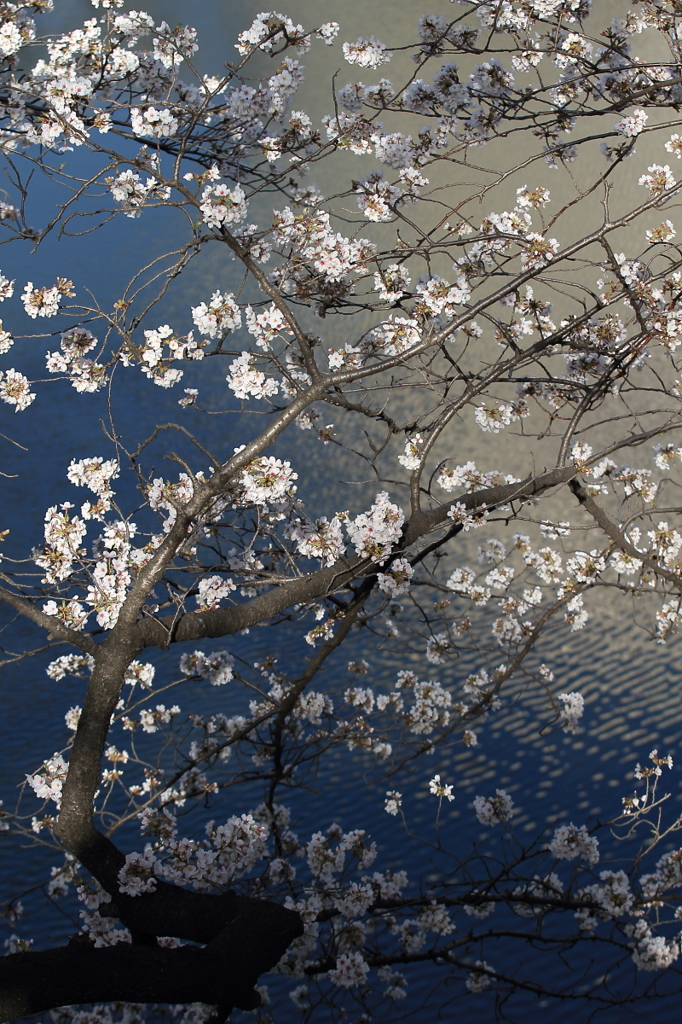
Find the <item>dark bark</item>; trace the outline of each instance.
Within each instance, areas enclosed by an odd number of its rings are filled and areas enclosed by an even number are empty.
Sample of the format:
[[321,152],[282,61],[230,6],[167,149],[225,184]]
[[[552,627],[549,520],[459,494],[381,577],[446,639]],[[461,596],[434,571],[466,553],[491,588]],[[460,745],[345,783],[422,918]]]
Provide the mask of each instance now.
[[[292,940],[303,932],[299,915],[274,903],[233,897],[237,910],[229,923],[213,940],[203,947],[189,945],[174,949],[126,943],[100,949],[78,939],[63,947],[45,951],[17,953],[0,958],[0,1023],[60,1006],[118,1000],[145,1003],[182,1003],[201,1002],[218,1005],[225,1015],[235,1007],[247,1010],[259,1006],[260,998],[254,987],[259,976],[276,964]],[[220,902],[223,898],[205,896],[203,900]]]

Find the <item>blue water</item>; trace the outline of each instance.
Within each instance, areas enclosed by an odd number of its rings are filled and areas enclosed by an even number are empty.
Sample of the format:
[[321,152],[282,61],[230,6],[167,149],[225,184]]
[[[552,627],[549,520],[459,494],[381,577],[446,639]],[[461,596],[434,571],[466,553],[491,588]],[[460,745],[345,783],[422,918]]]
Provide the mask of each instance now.
[[[682,703],[679,642],[658,648],[632,630],[629,614],[615,599],[596,615],[583,635],[558,634],[548,639],[546,651],[562,690],[580,689],[586,699],[585,727],[575,736],[537,733],[544,702],[532,692],[520,693],[480,731],[480,745],[473,749],[453,744],[418,765],[410,779],[400,782],[411,835],[383,811],[384,792],[397,783],[377,777],[376,767],[362,755],[337,754],[290,799],[301,837],[337,821],[345,828],[365,828],[380,847],[376,869],[405,867],[415,883],[436,868],[418,837],[434,840],[434,800],[428,793],[428,780],[436,771],[455,785],[456,801],[444,810],[441,822],[442,844],[461,855],[473,841],[495,842],[482,834],[471,807],[473,796],[498,786],[507,788],[520,808],[515,827],[524,841],[557,822],[611,817],[633,785],[632,768],[656,746],[682,764]],[[109,407],[107,394],[77,396],[65,381],[37,385],[38,399],[27,412],[15,416],[5,404],[0,409],[0,431],[26,450],[0,438],[0,470],[3,474],[0,529],[11,529],[3,549],[14,558],[26,558],[41,539],[43,515],[48,506],[76,498],[65,476],[70,459],[108,453],[103,433],[112,418],[123,444],[130,450],[159,423],[180,419],[177,403],[182,387],[164,392],[131,368],[116,380]],[[175,224],[173,212],[149,211],[140,222],[120,218],[97,234],[79,240],[50,237],[34,254],[27,243],[0,246],[0,270],[18,281],[14,299],[0,307],[0,315],[20,340],[0,362],[35,378],[44,376],[44,352],[58,347],[55,338],[33,336],[55,329],[55,321],[33,321],[24,316],[18,296],[26,280],[48,285],[56,274],[73,279],[80,297],[89,286],[103,302],[118,294],[128,279],[132,253],[138,265],[155,257]],[[64,712],[82,700],[83,683],[74,679],[52,682],[43,671],[55,652],[3,667],[0,679],[0,718],[4,724],[0,796],[12,808],[23,776],[68,741]],[[287,445],[288,456],[301,473],[301,493],[319,515],[341,507],[361,508],[369,488],[344,485],[355,474],[351,461],[339,454],[332,484],[326,477],[329,453],[299,431]],[[385,1020],[406,1016],[417,1021],[479,1015],[492,1020],[493,1004],[489,995],[456,1000],[436,969],[409,968],[410,999]],[[218,288],[236,287],[236,269],[217,252],[195,261],[160,309],[158,323],[173,322],[183,332],[189,328],[189,308]],[[213,70],[232,55],[231,40],[261,6],[204,0],[191,14],[202,40],[202,70]],[[396,32],[431,7],[383,0],[371,8],[328,0],[322,17],[341,21],[343,38],[382,31],[389,10]],[[0,872],[1,900],[39,885],[57,856],[36,843],[19,849],[7,842]],[[325,669],[324,686],[336,691],[349,684],[346,661],[367,657],[373,686],[390,685],[406,656],[358,642],[351,653],[338,651]],[[39,891],[23,898],[28,912],[14,930],[41,945],[62,941],[78,924],[69,906],[46,915]],[[186,683],[171,696],[184,710],[237,712],[246,707],[249,696],[235,687],[208,694],[199,685]],[[503,1009],[511,1020],[572,1022],[589,1020],[589,1009],[522,996]],[[245,422],[233,416],[212,419],[208,444],[220,458],[244,440]],[[273,652],[272,630],[253,630],[251,635],[213,644],[255,661]],[[208,362],[195,368],[192,382],[212,409],[225,402],[223,372]],[[282,666],[293,674],[302,662],[300,628],[281,627],[275,650]],[[30,624],[5,618],[0,643],[7,653],[43,641]],[[534,954],[493,950],[489,958],[496,967],[523,976],[534,973]],[[249,809],[261,799],[256,785],[233,802],[228,790],[209,811],[217,819]],[[87,3],[61,0],[49,23],[68,28],[94,11]],[[45,181],[35,189],[29,219],[38,224],[53,210],[56,193]],[[172,23],[187,18],[187,4],[157,0],[145,8]],[[277,6],[304,22],[320,19],[320,4],[298,1]],[[179,653],[146,652],[161,674],[176,678]],[[656,1000],[656,1019],[663,1024],[679,1017],[677,998]],[[182,412],[181,423],[206,435],[205,420],[192,409]],[[285,998],[275,1017],[279,1024],[300,1019]],[[616,1010],[595,1018],[610,1024],[630,1019],[630,1011]],[[562,969],[556,964],[541,968],[547,984],[559,982]],[[593,967],[585,972],[586,987],[604,969],[597,955]],[[326,334],[341,339],[347,324],[325,323]],[[679,808],[678,768],[666,778]],[[73,157],[82,172],[90,166],[86,153]],[[325,58],[332,74],[339,60],[338,52]],[[314,50],[309,59],[313,69],[324,67]],[[122,484],[124,498],[133,501],[132,484]],[[29,795],[23,808],[30,813],[39,808]],[[621,857],[621,848],[614,842],[611,856]],[[464,446],[478,443],[466,436]]]

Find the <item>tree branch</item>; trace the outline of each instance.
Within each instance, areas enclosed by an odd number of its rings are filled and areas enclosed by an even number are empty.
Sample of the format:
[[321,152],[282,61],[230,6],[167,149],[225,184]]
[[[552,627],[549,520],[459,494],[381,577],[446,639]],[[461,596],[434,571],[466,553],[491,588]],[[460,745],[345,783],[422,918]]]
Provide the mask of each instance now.
[[304,932],[299,915],[280,906],[263,901],[241,899],[237,912],[227,926],[204,948],[189,946],[172,949],[156,946],[121,943],[111,947],[96,948],[87,941],[73,940],[67,946],[45,951],[17,953],[0,958],[0,1023],[65,1005],[113,1001],[152,1003],[184,1003],[201,1002],[220,1005],[228,1014],[234,1006],[249,1011],[260,1004],[260,996],[253,988],[259,976],[277,963],[290,943]]

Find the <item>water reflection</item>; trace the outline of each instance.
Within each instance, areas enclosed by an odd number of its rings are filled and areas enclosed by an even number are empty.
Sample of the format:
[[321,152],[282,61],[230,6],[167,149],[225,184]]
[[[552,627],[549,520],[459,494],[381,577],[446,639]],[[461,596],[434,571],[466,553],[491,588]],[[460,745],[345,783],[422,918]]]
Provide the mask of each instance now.
[[[470,749],[454,743],[418,770],[405,800],[412,831],[432,835],[434,811],[427,787],[428,774],[437,771],[455,783],[457,799],[448,811],[443,835],[461,850],[481,834],[470,806],[474,795],[504,785],[521,809],[516,823],[523,838],[557,821],[608,818],[619,810],[621,795],[630,790],[633,765],[655,747],[679,760],[682,732],[682,703],[678,641],[657,647],[632,628],[630,609],[616,592],[602,598],[585,633],[574,635],[560,629],[548,637],[541,651],[555,672],[558,690],[580,690],[586,699],[585,726],[577,736],[538,734],[538,722],[547,718],[546,699],[534,689],[509,693],[506,707],[480,731],[480,747]],[[30,448],[27,458],[11,447],[3,451],[2,471],[19,474],[4,483],[3,528],[11,525],[13,542],[27,550],[39,538],[45,507],[65,499],[65,471],[70,459],[95,451],[107,410],[105,396],[85,396],[76,403],[68,386],[54,385],[50,397],[26,417],[3,417],[2,429]],[[402,835],[397,822],[383,813],[383,789],[364,787],[365,759],[343,755],[330,763],[296,809],[301,835],[339,819],[347,828],[366,827],[378,841],[385,862],[417,873],[426,860],[418,842]],[[14,725],[6,740],[0,771],[0,788],[8,804],[19,773],[31,769],[27,749],[35,760],[50,754],[45,737],[56,747],[66,738],[63,713],[80,699],[78,682],[51,683],[38,663],[6,672],[0,691],[0,714]],[[107,293],[127,278],[131,246],[137,258],[154,254],[165,229],[164,214],[137,223],[120,219],[98,238],[73,245],[50,239],[35,256],[13,253],[12,277],[51,277],[57,260],[59,272]],[[360,508],[377,491],[373,480],[358,479],[357,460],[339,449],[334,451],[334,475],[329,477],[330,451],[298,432],[286,445],[293,463],[306,469],[300,492],[317,515],[348,507]],[[329,0],[323,18],[339,20],[344,38],[377,33],[390,45],[412,33],[418,14],[432,11],[432,3],[382,2],[352,6]],[[493,439],[479,431],[470,417],[454,423],[442,443],[462,463],[472,458],[482,470],[501,468],[523,476],[529,459],[512,430]],[[261,3],[228,4],[204,0],[191,14],[202,40],[201,70],[210,71],[232,56],[233,36],[261,9]],[[137,373],[125,395],[114,388],[114,418],[130,448],[160,420],[177,418],[177,396],[154,388]],[[189,306],[234,278],[235,268],[217,248],[194,263],[162,308],[167,318],[187,318]],[[328,83],[341,62],[338,48],[328,52],[318,45],[304,60],[312,81],[326,84],[307,93],[316,119],[330,110]],[[369,658],[374,685],[388,686],[407,659],[358,645],[352,656]],[[639,200],[634,183],[649,158],[644,139],[613,194],[624,210]],[[33,850],[20,864],[5,863],[2,879],[9,889],[37,876],[44,863],[41,850]],[[205,406],[217,410],[225,402],[224,376],[208,365],[199,369],[199,386]],[[221,456],[241,441],[237,417],[216,417],[209,445]],[[541,161],[532,165],[533,183],[550,187],[557,200],[570,197],[573,186],[564,171],[549,171]],[[146,8],[173,24],[188,16],[185,0],[157,0]],[[301,661],[300,635],[284,632],[278,656],[293,672]],[[58,4],[53,23],[71,27],[75,15],[92,16],[90,4],[70,1]],[[298,0],[281,8],[305,23],[320,19],[320,5],[312,0]],[[326,336],[336,345],[348,339],[349,320],[329,316],[322,325]],[[509,164],[510,142],[492,145],[484,155],[487,168]],[[339,652],[326,671],[330,686],[343,687],[347,654]],[[25,350],[23,372],[38,374],[46,344],[36,340],[34,350]],[[237,653],[248,644],[251,658],[267,653],[271,642],[257,635],[231,645]],[[510,180],[495,204],[512,203],[526,171]],[[534,444],[535,462],[551,464],[555,441]],[[395,411],[410,415],[412,396],[402,393],[391,398]],[[454,558],[470,559],[476,540],[464,539]],[[553,1021],[575,1020],[573,1010],[552,1008]],[[671,1022],[677,1010],[658,1004],[657,1019]],[[592,216],[602,215],[597,194],[584,209]],[[397,53],[390,74],[406,68],[408,58]],[[528,1020],[544,1020],[542,1007],[528,1008]],[[201,416],[188,409],[184,420],[191,430]],[[622,13],[622,4],[616,0],[599,11]],[[224,696],[226,713],[243,697]],[[159,654],[154,657],[160,667],[176,659]],[[577,237],[585,228],[578,217],[572,224]],[[186,693],[187,705],[206,698]],[[515,141],[520,156],[528,140]],[[463,679],[470,666],[456,667]],[[423,991],[432,983],[424,971]],[[344,82],[353,74],[342,68]]]

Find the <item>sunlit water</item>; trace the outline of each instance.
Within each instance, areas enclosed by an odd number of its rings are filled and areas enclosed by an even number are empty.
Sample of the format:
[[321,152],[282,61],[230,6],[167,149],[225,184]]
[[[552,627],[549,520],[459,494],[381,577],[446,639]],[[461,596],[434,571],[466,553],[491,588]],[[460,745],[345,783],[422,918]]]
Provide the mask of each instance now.
[[[538,732],[548,713],[543,694],[518,692],[479,732],[481,744],[472,750],[455,743],[419,765],[404,788],[406,813],[412,837],[405,835],[399,822],[383,812],[385,781],[365,786],[368,763],[362,756],[338,755],[292,801],[301,837],[338,820],[345,828],[366,828],[379,845],[378,867],[405,867],[414,879],[429,871],[429,854],[415,836],[434,841],[435,806],[426,783],[434,771],[455,784],[456,801],[442,812],[442,845],[461,855],[482,835],[470,805],[475,794],[504,785],[520,808],[515,827],[523,841],[556,822],[611,818],[633,786],[632,769],[653,747],[682,759],[682,703],[679,642],[657,647],[634,628],[626,599],[613,594],[593,616],[584,633],[553,632],[542,651],[556,674],[556,690],[580,690],[586,699],[585,725],[576,736]],[[71,459],[106,452],[100,421],[109,421],[105,396],[78,396],[64,383],[38,388],[38,399],[28,412],[14,417],[5,405],[0,410],[0,430],[29,450],[25,453],[7,441],[0,444],[0,470],[4,471],[1,529],[12,529],[5,548],[24,558],[41,538],[45,508],[73,497],[64,473]],[[99,235],[79,242],[49,240],[32,256],[27,245],[0,248],[0,266],[10,277],[41,284],[60,274],[106,298],[121,288],[128,279],[131,249],[137,262],[155,254],[169,222],[162,214],[151,213],[141,221],[118,220]],[[63,713],[82,699],[82,682],[68,679],[56,684],[44,674],[47,654],[4,670],[0,689],[0,712],[4,726],[0,794],[11,808],[20,779],[67,741]],[[335,453],[334,474],[328,475],[330,451],[299,433],[287,445],[287,454],[301,474],[301,493],[317,516],[342,508],[363,509],[372,487],[358,484],[358,469],[348,457]],[[131,448],[158,423],[179,418],[176,393],[155,388],[136,371],[128,369],[125,385],[113,388],[113,417],[125,445]],[[323,17],[340,21],[343,39],[376,33],[390,45],[407,37],[419,14],[432,10],[431,4],[387,1],[364,5],[328,0]],[[238,5],[206,0],[190,14],[204,44],[201,69],[211,71],[233,56],[233,38],[262,6],[251,1]],[[211,255],[191,266],[159,318],[188,318],[189,306],[234,279],[235,266]],[[359,644],[351,651],[337,652],[325,671],[326,686],[340,689],[349,679],[345,667],[349,657],[368,657],[372,685],[389,687],[406,657]],[[483,469],[499,468],[520,449],[513,439],[490,440],[467,421],[457,425],[452,441],[459,462],[474,457]],[[54,858],[38,845],[18,853],[8,845],[1,869],[3,900],[40,882]],[[422,1003],[436,1008],[451,998],[435,970],[421,967],[409,972],[412,1001],[405,1005],[415,1020],[435,1019]],[[195,684],[187,684],[172,697],[186,710],[239,711],[248,698],[237,691],[206,693]],[[41,338],[19,342],[3,361],[36,378],[44,374],[44,353],[55,341]],[[244,440],[237,417],[215,417],[208,445],[221,457]],[[40,918],[28,915],[15,930],[44,944],[73,932],[73,921],[53,917],[49,929],[41,931]],[[342,62],[338,46],[328,53],[320,44],[303,60],[314,80],[327,83]],[[272,652],[272,633],[256,631],[222,645],[253,660]],[[303,658],[300,629],[282,629],[277,652],[281,665],[293,673]],[[210,365],[199,369],[199,387],[210,408],[225,402],[223,378]],[[514,954],[491,953],[490,960],[498,969],[532,977],[532,954],[526,948]],[[15,334],[37,334],[43,325],[25,318],[16,298],[2,314]],[[307,24],[321,19],[320,5],[311,1],[283,3],[277,7]],[[92,16],[90,5],[61,1],[52,23],[71,28],[77,15]],[[173,24],[188,17],[187,3],[158,1],[146,9]],[[514,1011],[533,1024],[547,1021],[549,1009],[532,998],[520,998]],[[0,642],[13,652],[34,636],[21,622],[8,624]],[[587,1011],[553,1003],[550,1018],[556,1022],[587,1020]],[[481,997],[445,1010],[445,1020],[454,1014],[492,1011],[490,1001]],[[328,338],[346,341],[348,324],[328,319],[323,327]],[[657,1001],[656,1016],[662,1022],[677,1019],[676,1001]],[[55,197],[38,189],[34,212],[38,223]],[[175,671],[178,655],[148,654],[160,670]],[[329,93],[320,89],[311,97],[317,117],[330,109]],[[206,430],[200,415],[187,409],[181,422]],[[443,675],[443,683],[458,683],[469,665]],[[562,978],[559,966],[542,977],[548,986]],[[625,1010],[601,1018],[614,1024],[630,1018]],[[277,1012],[280,1024],[299,1017],[294,1009]],[[666,779],[678,801],[677,772]],[[223,803],[225,815],[250,809]],[[612,13],[623,13],[626,5],[615,3]],[[584,981],[599,975],[599,962]]]

